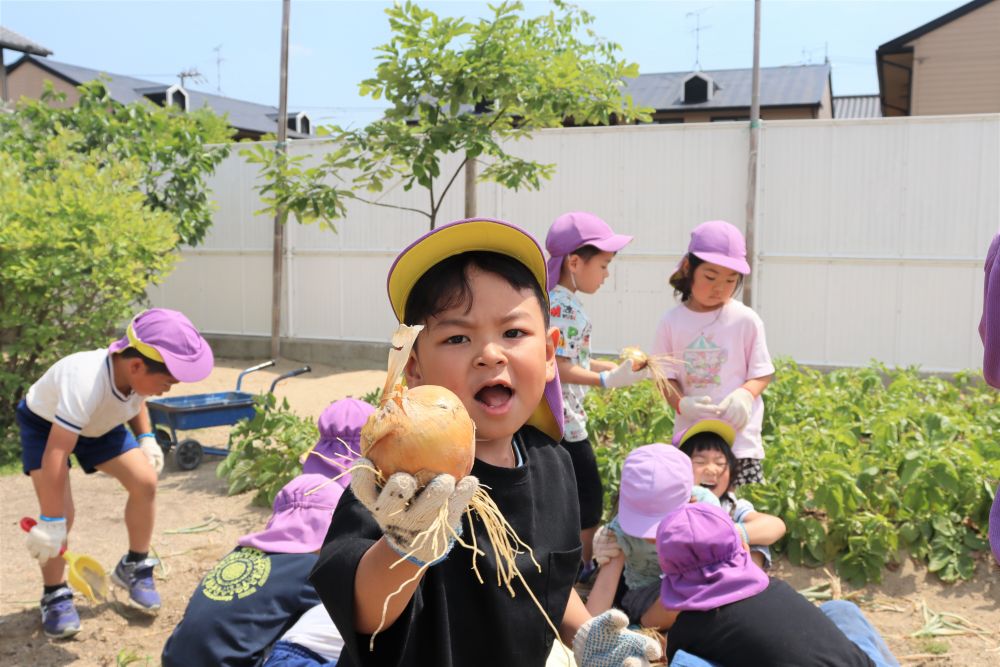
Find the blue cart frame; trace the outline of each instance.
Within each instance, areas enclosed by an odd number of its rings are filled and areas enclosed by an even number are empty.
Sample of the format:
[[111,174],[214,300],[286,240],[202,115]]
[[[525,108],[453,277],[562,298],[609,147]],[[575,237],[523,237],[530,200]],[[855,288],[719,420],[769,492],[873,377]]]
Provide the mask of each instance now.
[[[246,375],[275,365],[275,361],[271,360],[241,371],[238,377],[235,391],[210,393],[148,400],[147,404],[157,442],[167,455],[173,447],[175,463],[180,470],[193,470],[199,466],[204,455],[228,456],[228,448],[205,447],[194,438],[179,439],[177,432],[181,431],[235,424],[243,419],[254,418],[254,394],[241,391],[242,380]],[[278,376],[272,383],[268,391],[272,393],[280,381],[312,371],[308,365]]]

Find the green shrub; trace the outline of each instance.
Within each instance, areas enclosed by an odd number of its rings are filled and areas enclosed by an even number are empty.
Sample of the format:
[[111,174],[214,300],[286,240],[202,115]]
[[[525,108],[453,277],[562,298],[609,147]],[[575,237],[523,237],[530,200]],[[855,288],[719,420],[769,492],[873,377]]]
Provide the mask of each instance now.
[[[80,139],[74,132],[65,131],[35,144],[30,154],[6,150],[6,140],[0,140],[0,434],[10,433],[15,404],[48,366],[69,353],[108,345],[115,325],[127,320],[151,283],[157,282],[174,266],[177,237],[172,216],[149,207],[140,189],[144,171],[137,160],[103,160],[101,165],[70,147]],[[3,437],[0,464],[17,459],[16,438]]]
[[[815,565],[833,562],[842,576],[855,583],[880,580],[883,569],[899,562],[904,549],[947,582],[972,577],[977,553],[986,550],[987,520],[996,478],[1000,478],[1000,400],[971,373],[958,374],[953,381],[921,376],[915,368],[890,370],[878,364],[858,369],[841,369],[825,374],[780,360],[775,380],[767,390],[764,429],[766,484],[747,486],[743,493],[759,510],[780,516],[789,528],[785,538],[774,547],[798,564]],[[669,438],[668,409],[649,383],[626,390],[588,393],[587,403],[603,477],[611,496],[616,494],[621,461],[636,446]]]
[[301,472],[300,456],[315,444],[319,435],[315,420],[299,416],[292,412],[286,398],[279,406],[274,394],[263,394],[255,398],[255,417],[239,422],[230,432],[229,440],[230,454],[217,466],[216,474],[229,482],[228,493],[232,495],[255,489],[254,504],[269,507],[282,487]]

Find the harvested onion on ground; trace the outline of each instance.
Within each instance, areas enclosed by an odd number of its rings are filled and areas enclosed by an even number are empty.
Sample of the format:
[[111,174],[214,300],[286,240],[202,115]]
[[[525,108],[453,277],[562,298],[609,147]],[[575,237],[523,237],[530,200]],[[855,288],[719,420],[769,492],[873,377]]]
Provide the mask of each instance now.
[[[439,474],[451,474],[457,482],[470,473],[475,459],[475,425],[459,398],[447,388],[434,385],[423,385],[412,388],[402,386],[402,375],[411,350],[422,327],[400,324],[393,336],[389,355],[387,377],[379,407],[368,419],[361,431],[361,455],[373,463],[380,482],[384,483],[394,473],[403,472],[413,475],[422,487]],[[537,569],[542,571],[530,547],[521,540],[484,488],[480,485],[468,507],[470,521],[482,521],[496,557],[498,586],[505,586],[514,597],[513,579],[519,579],[558,638],[558,632],[516,567],[515,559],[518,554],[528,553]],[[473,551],[473,570],[481,584],[483,580],[475,558],[483,553],[477,544],[474,529],[468,544],[447,522],[448,506],[446,502],[435,521],[413,539],[410,546],[415,549],[430,544],[436,553],[432,562],[448,553],[450,539],[454,539],[456,545]],[[382,623],[372,636],[370,647],[384,624],[388,601],[421,575],[430,566],[425,563],[415,575],[387,598],[383,607]],[[393,567],[406,559],[404,555]]]
[[638,371],[645,367],[649,368],[651,377],[662,395],[666,397],[677,393],[667,374],[666,368],[681,363],[669,355],[648,355],[637,346],[630,346],[622,349],[620,355],[621,360],[631,360],[633,371]]

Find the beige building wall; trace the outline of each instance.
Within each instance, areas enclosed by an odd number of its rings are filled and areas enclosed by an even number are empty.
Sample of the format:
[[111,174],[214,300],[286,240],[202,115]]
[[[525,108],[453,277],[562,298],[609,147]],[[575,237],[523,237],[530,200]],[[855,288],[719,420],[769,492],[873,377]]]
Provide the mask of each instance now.
[[828,79],[824,88],[820,107],[816,111],[815,118],[824,119],[829,119],[833,118],[833,109],[831,85],[829,79]]
[[73,85],[30,62],[25,62],[8,75],[8,93],[9,99],[16,102],[22,97],[27,97],[33,99],[40,99],[44,90],[44,81],[50,81],[57,92],[62,92],[66,94],[66,102],[59,106],[71,106],[79,97],[79,93]]
[[914,48],[912,101],[910,111],[911,115],[925,115],[983,113],[1000,112],[1000,1],[994,1],[914,40],[911,44]]

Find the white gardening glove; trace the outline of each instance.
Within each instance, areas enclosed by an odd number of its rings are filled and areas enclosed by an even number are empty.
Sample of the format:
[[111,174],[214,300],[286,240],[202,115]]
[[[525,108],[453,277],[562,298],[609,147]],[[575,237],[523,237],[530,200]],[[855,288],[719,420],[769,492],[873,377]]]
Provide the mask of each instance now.
[[738,431],[743,429],[749,421],[754,399],[753,395],[746,389],[741,387],[728,394],[719,405],[720,415],[722,419],[730,423]]
[[574,654],[578,667],[648,667],[651,661],[661,658],[662,652],[659,643],[651,637],[627,630],[628,618],[621,610],[611,609],[587,621],[580,627],[573,640]]
[[161,447],[156,441],[155,436],[146,436],[139,440],[140,448],[157,474],[158,475],[162,472],[164,465],[164,455]]
[[619,364],[617,367],[609,371],[604,371],[600,373],[601,385],[606,388],[620,388],[632,385],[638,382],[651,377],[649,367],[645,366],[638,371],[633,370],[633,362],[627,359]]
[[39,520],[29,531],[26,540],[26,545],[29,552],[43,566],[50,560],[60,555],[67,533],[65,517],[51,520]]
[[688,418],[697,421],[705,419],[718,419],[720,416],[720,407],[714,404],[710,396],[705,395],[703,396],[685,396],[680,399],[678,407],[678,413]]
[[602,566],[623,553],[615,535],[614,531],[610,530],[607,525],[603,525],[598,528],[594,535],[593,542],[593,557],[598,566]]
[[[418,566],[432,565],[444,559],[454,542],[453,532],[460,531],[461,518],[479,487],[478,478],[468,475],[456,484],[452,475],[442,474],[435,477],[422,489],[414,476],[402,472],[393,474],[386,482],[384,488],[379,489],[373,463],[369,459],[361,458],[353,464],[351,488],[357,498],[371,513],[382,530],[389,545],[399,554]],[[444,522],[438,521],[443,506],[447,506]]]

